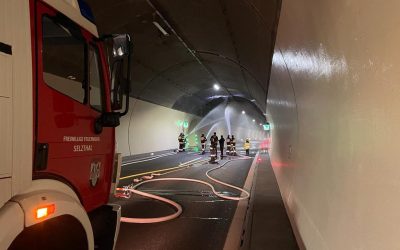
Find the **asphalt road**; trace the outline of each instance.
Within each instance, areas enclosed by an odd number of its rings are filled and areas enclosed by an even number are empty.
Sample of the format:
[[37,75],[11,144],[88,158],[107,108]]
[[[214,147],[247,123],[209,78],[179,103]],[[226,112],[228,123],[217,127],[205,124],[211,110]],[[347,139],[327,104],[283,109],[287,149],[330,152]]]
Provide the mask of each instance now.
[[[185,182],[159,182],[145,184],[138,189],[162,196],[175,201],[182,205],[183,209],[181,216],[174,220],[160,223],[148,224],[136,224],[122,223],[116,249],[157,249],[170,250],[205,249],[210,250],[223,248],[228,230],[237,205],[236,201],[224,200],[214,195],[208,187],[200,184]],[[138,196],[133,196],[129,199],[118,198],[112,201],[122,206],[122,215],[126,217],[154,217],[163,216],[174,212],[173,208],[166,204]],[[149,161],[141,162],[135,164],[127,165],[122,168],[121,177],[167,168],[175,167],[179,164],[201,157],[203,160],[208,159],[208,155],[203,156],[191,153],[178,153]],[[232,161],[215,171],[211,172],[212,177],[243,188],[243,186],[253,159],[236,160],[240,157],[232,157]],[[218,165],[203,163],[185,169],[172,172],[161,177],[175,177],[192,178],[207,181],[213,184],[218,191],[226,191],[226,195],[238,195],[238,192],[214,183],[205,176],[205,172]],[[120,185],[128,185],[138,176],[121,180]],[[219,163],[224,164],[225,159]]]

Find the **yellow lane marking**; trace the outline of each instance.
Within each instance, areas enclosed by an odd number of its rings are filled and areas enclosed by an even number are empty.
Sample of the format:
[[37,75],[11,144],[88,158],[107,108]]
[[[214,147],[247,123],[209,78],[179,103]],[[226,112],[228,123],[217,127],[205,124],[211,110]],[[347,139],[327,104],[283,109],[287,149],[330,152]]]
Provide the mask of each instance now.
[[196,158],[198,159],[191,160],[187,162],[180,164],[179,166],[168,168],[156,170],[151,171],[137,174],[121,177],[119,180],[127,179],[130,178],[144,175],[148,174],[161,172],[166,171],[172,170],[180,168],[183,168],[189,166],[187,165],[188,163],[193,164],[197,162],[195,161],[200,159],[201,158]]
[[[190,164],[186,164],[188,165],[181,166],[181,168],[165,172],[161,174],[158,175],[163,175],[171,173],[177,171],[181,170],[190,166]],[[191,163],[193,164],[197,164],[204,163],[210,161],[207,159],[203,160],[202,160]]]

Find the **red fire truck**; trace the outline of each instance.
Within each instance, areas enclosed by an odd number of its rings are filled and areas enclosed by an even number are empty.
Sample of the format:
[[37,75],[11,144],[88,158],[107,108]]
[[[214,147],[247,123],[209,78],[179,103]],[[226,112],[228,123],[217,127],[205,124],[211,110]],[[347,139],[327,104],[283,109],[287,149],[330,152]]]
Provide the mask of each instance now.
[[120,207],[109,203],[109,198],[116,188],[120,167],[120,157],[115,151],[115,137],[114,128],[119,125],[119,117],[127,113],[130,76],[131,41],[128,34],[111,35],[99,37],[89,5],[81,0],[0,0],[0,186],[0,249],[113,249],[119,228]]

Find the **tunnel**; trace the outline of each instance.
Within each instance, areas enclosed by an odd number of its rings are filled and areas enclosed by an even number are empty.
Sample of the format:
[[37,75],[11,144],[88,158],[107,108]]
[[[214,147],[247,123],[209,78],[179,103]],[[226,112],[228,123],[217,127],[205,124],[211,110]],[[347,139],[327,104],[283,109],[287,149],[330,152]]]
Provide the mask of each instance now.
[[[237,156],[246,155],[243,146],[247,138],[251,143],[251,160],[232,164],[231,169],[237,168],[233,173],[228,170],[214,172],[219,177],[223,173],[229,177],[223,180],[238,186],[244,186],[250,171],[250,163],[262,158],[269,159],[266,155],[256,155],[258,149],[270,139],[270,131],[263,129],[270,126],[270,118],[266,113],[269,81],[281,1],[264,2],[248,1],[158,1],[87,1],[92,8],[100,34],[129,34],[133,39],[132,75],[129,113],[121,119],[121,125],[116,129],[117,147],[123,158],[120,183],[121,187],[143,182],[148,178],[161,179],[164,175],[163,169],[174,169],[176,164],[180,165],[197,159],[201,150],[201,134],[207,138],[206,155],[207,160],[210,139],[215,132],[218,137],[236,136]],[[237,203],[215,201],[196,201],[199,192],[209,194],[208,188],[179,182],[166,185],[146,184],[139,188],[177,200],[183,207],[183,214],[170,223],[176,224],[143,228],[139,225],[122,224],[116,249],[125,249],[131,245],[141,249],[189,249],[191,241],[200,241],[196,249],[222,249],[249,248],[251,236],[251,212],[246,212],[242,219],[235,219],[239,213],[234,212]],[[279,217],[268,224],[270,228],[275,223],[282,223],[279,227],[287,233],[278,233],[263,241],[263,235],[271,229],[257,228],[259,243],[253,243],[253,249],[259,248],[266,240],[271,247],[296,249],[297,245],[280,196],[269,204]],[[148,200],[127,202],[116,199],[117,203],[122,204],[122,216],[156,216],[169,210]],[[178,135],[182,132],[186,135],[186,151],[171,155],[178,147]],[[203,180],[202,173],[188,174],[189,169],[171,173],[175,177],[189,177]],[[165,237],[180,238],[173,242],[166,243]],[[207,204],[213,205],[218,212],[206,209]],[[193,231],[195,235],[184,235],[185,229]],[[143,213],[147,206],[153,207],[152,212]],[[177,229],[170,235],[164,235],[172,228]],[[285,236],[279,240],[272,239],[280,234]],[[274,195],[279,194],[273,181]],[[225,162],[221,158],[218,165],[224,166]],[[186,194],[184,201],[179,197]],[[187,226],[182,225],[188,219]],[[214,232],[207,236],[209,230]],[[235,193],[228,188],[227,192]]]
[[[144,133],[137,133],[136,127],[142,131],[141,122],[154,114],[144,111],[146,104],[150,110],[152,104],[175,111],[176,121],[189,119],[189,125],[193,127],[204,117],[217,107],[230,106],[231,112],[247,111],[247,115],[261,128],[260,124],[266,124],[266,101],[276,27],[279,2],[257,4],[250,1],[237,1],[233,3],[226,1],[186,2],[152,1],[123,1],[116,3],[105,1],[87,1],[92,7],[100,33],[106,34],[117,33],[129,33],[134,41],[131,90],[132,106],[129,121],[121,123],[123,128],[117,132],[126,139],[118,141],[119,148],[130,155],[165,149],[176,144],[164,145],[160,144],[157,149],[143,145],[140,149],[133,145],[129,152],[130,140],[140,140],[141,135],[159,138],[154,132],[161,126],[165,129],[169,125],[164,136],[176,137],[176,129],[170,121],[162,116],[145,125],[150,129]],[[211,126],[206,126],[198,129],[207,134]],[[215,112],[213,119],[217,120],[225,114]],[[128,129],[135,138],[123,136]],[[224,132],[229,129],[225,123]],[[251,137],[244,134],[239,137]]]
[[397,229],[400,223],[398,195],[400,183],[398,160],[400,114],[396,107],[398,102],[400,71],[397,28],[400,23],[400,1],[353,0],[39,0],[0,0],[0,249],[159,249],[168,250],[207,249],[311,249],[399,249]]
[[[211,235],[218,220],[202,229],[186,227],[184,221],[171,231],[193,230],[187,241],[180,241],[184,236],[161,231],[160,226],[141,230],[122,225],[118,249],[126,249],[130,246],[140,249],[258,249],[395,249],[399,247],[397,232],[399,203],[396,199],[400,183],[397,157],[399,113],[395,107],[399,100],[397,47],[399,39],[394,28],[399,24],[398,1],[298,0],[194,0],[123,0],[119,1],[87,0],[93,11],[100,34],[129,33],[133,41],[132,75],[129,113],[121,119],[121,125],[116,129],[117,147],[123,158],[120,185],[128,185],[137,176],[137,171],[145,173],[153,171],[145,166],[138,170],[128,164],[154,159],[161,165],[171,167],[193,159],[186,156],[188,152],[198,153],[201,133],[210,138],[215,131],[218,136],[235,134],[239,148],[247,138],[252,142],[251,155],[258,164],[252,212],[241,225],[250,224],[251,232],[241,232],[246,237],[237,236],[239,247],[231,248],[215,238],[205,245],[203,236],[194,236],[208,231]],[[147,210],[166,210],[145,199],[141,204],[124,203],[122,211]],[[183,132],[187,137],[186,152],[175,156],[174,163],[163,163],[163,159],[178,150],[178,135]],[[158,193],[166,195],[181,184],[172,184]],[[259,151],[264,141],[268,141],[268,152]],[[183,209],[197,211],[198,207],[191,203]]]

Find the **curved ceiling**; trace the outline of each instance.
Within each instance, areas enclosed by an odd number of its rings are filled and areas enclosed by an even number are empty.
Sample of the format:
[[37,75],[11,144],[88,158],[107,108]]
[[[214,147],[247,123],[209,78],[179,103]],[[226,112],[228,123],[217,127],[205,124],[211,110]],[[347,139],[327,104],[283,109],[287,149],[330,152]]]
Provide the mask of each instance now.
[[[195,0],[191,1],[183,0],[122,0],[118,1],[100,0],[88,0],[93,10],[100,34],[121,33],[129,33],[133,37],[134,43],[132,96],[141,99],[178,110],[203,116],[218,102],[214,99],[223,98],[229,98],[237,100],[246,100],[256,106],[261,112],[265,111],[266,99],[271,61],[280,6],[280,0]],[[212,88],[215,83],[222,86],[218,92]],[[162,28],[167,34],[162,34]]]

